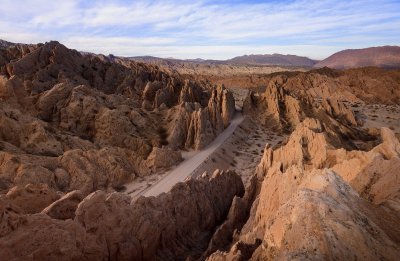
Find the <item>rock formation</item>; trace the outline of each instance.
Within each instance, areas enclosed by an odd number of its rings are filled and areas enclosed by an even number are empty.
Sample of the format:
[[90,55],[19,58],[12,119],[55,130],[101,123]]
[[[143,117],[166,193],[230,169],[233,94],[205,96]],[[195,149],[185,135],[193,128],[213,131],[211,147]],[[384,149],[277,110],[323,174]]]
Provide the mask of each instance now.
[[79,189],[84,196],[99,189],[109,190],[120,188],[126,183],[147,175],[164,171],[179,163],[182,159],[180,150],[199,149],[204,147],[229,125],[235,111],[235,106],[232,94],[222,86],[214,86],[182,78],[181,76],[164,71],[155,66],[100,55],[84,54],[69,49],[57,42],[50,42],[45,44],[31,45],[16,44],[0,50],[0,170],[1,190],[5,193],[14,186],[22,188],[29,184],[41,186],[46,185],[55,191],[67,192]]
[[[389,129],[383,129],[381,134],[383,143],[368,151],[349,151],[334,148],[328,142],[327,134],[323,131],[318,120],[307,118],[297,126],[286,145],[275,150],[267,147],[257,171],[257,176],[263,176],[259,193],[252,206],[246,222],[232,238],[231,247],[225,252],[220,250],[209,256],[208,260],[271,260],[324,259],[328,258],[339,259],[373,259],[395,260],[400,253],[398,221],[399,217],[399,177],[400,173],[397,169],[399,159],[400,143]],[[228,236],[215,233],[215,240],[220,241]],[[235,212],[231,209],[230,214]]]
[[204,178],[197,180],[192,180],[177,185],[167,194],[163,194],[158,197],[140,198],[136,201],[130,203],[130,197],[124,194],[115,192],[108,194],[103,191],[96,191],[86,197],[77,206],[76,201],[80,199],[79,192],[72,192],[55,202],[40,213],[32,215],[23,214],[10,200],[0,198],[1,223],[0,236],[0,256],[6,260],[21,259],[46,260],[50,259],[73,260],[177,260],[186,257],[198,258],[207,246],[209,238],[221,222],[225,219],[233,198],[237,196],[242,197],[244,189],[240,177],[234,173],[228,172],[216,172],[210,179]]
[[[272,78],[264,93],[250,93],[244,104],[244,112],[264,124],[290,133],[289,138],[279,146],[273,147],[266,145],[263,157],[243,198],[235,198],[227,219],[214,234],[203,257],[209,260],[264,260],[337,259],[396,260],[400,253],[400,242],[398,225],[399,215],[399,173],[400,144],[394,132],[388,128],[381,128],[379,134],[372,134],[361,127],[363,123],[352,105],[378,101],[390,104],[400,97],[394,88],[393,97],[380,94],[372,98],[377,91],[370,87],[349,86],[348,74],[357,73],[357,78],[352,82],[357,82],[364,72],[339,72],[322,70],[313,72],[288,76],[284,74]],[[366,76],[366,82],[377,75]],[[360,89],[368,90],[360,93]]]
[[235,109],[235,105],[233,95],[222,86],[220,86],[213,90],[207,106],[206,108],[202,108],[199,103],[190,103],[188,102],[182,103],[177,112],[173,112],[168,117],[175,123],[168,132],[171,133],[168,139],[170,144],[175,144],[179,147],[190,147],[192,143],[196,149],[202,149],[227,127],[234,115]]
[[[0,50],[0,259],[9,260],[315,260],[397,260],[400,255],[400,143],[395,128],[370,128],[365,125],[366,117],[360,106],[377,104],[395,107],[400,103],[399,72],[372,68],[341,71],[324,68],[307,72],[291,72],[266,76],[262,79],[267,85],[259,92],[249,92],[242,108],[247,122],[252,121],[259,131],[275,132],[278,137],[272,144],[266,144],[261,160],[244,186],[240,176],[231,170],[210,172],[177,184],[168,192],[155,197],[130,198],[125,185],[131,182],[148,181],[147,176],[167,171],[183,160],[181,150],[203,149],[228,126],[235,115],[235,102],[232,93],[222,85],[213,86],[209,83],[124,58],[80,53],[55,42],[35,45],[12,44]],[[240,125],[241,131],[233,134],[235,143],[245,142],[250,129]],[[220,150],[224,160],[238,152],[227,150],[230,144]],[[258,149],[249,154],[253,160],[262,147],[258,142]]]

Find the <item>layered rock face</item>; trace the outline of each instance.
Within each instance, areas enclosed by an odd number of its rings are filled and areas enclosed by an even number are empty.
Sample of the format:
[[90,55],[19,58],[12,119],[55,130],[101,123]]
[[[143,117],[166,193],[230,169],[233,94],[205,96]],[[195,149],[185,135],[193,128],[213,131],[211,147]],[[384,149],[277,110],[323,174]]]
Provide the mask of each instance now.
[[231,172],[215,172],[213,177],[193,180],[178,184],[167,194],[163,194],[157,197],[140,198],[132,203],[129,196],[116,192],[108,194],[103,191],[96,191],[86,197],[78,204],[82,196],[77,192],[71,192],[51,205],[40,213],[32,215],[26,215],[8,199],[0,198],[1,223],[0,236],[0,256],[7,260],[24,260],[28,259],[39,260],[148,260],[184,260],[188,258],[198,258],[205,249],[212,234],[218,226],[226,217],[232,201],[235,196],[241,197],[244,191],[243,184],[239,176]]
[[85,195],[99,189],[116,189],[138,177],[160,172],[177,164],[182,160],[179,150],[199,149],[204,147],[229,125],[235,110],[233,95],[222,86],[215,87],[182,78],[178,75],[167,73],[157,67],[100,55],[83,55],[56,42],[50,42],[45,44],[33,45],[25,45],[17,44],[0,50],[0,190],[6,194],[14,185],[23,188],[29,184],[35,185],[46,184],[49,190],[65,192],[79,190]]

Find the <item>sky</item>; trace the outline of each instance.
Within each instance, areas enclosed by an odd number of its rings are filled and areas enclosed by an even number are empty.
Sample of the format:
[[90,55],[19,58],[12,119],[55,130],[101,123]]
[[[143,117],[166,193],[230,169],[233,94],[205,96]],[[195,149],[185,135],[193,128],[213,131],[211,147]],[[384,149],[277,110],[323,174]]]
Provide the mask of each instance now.
[[269,54],[274,53],[302,55],[315,59],[323,59],[340,50],[387,45],[400,45],[400,0],[307,0],[271,0],[267,1],[247,0],[218,1],[140,0],[0,0],[0,39],[13,42],[36,43],[57,40],[68,47],[82,51],[123,56],[139,56],[148,55],[161,57],[219,59],[225,59],[246,54]]

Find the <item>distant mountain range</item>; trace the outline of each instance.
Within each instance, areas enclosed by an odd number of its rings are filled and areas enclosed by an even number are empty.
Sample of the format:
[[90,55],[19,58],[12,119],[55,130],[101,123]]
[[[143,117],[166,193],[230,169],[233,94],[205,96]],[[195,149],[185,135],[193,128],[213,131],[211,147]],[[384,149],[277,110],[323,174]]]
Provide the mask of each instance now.
[[177,63],[186,63],[207,64],[222,64],[226,62],[222,60],[208,60],[199,58],[195,59],[185,59],[167,58],[163,58],[151,56],[137,56],[133,57],[128,57],[128,59],[139,62],[142,62],[156,64]]
[[150,56],[146,56],[130,57],[130,59],[135,61],[155,63],[168,62],[182,62],[187,63],[210,64],[229,64],[244,65],[277,66],[286,66],[307,67],[311,67],[315,65],[317,61],[304,57],[293,55],[271,54],[265,54],[263,55],[246,55],[235,57],[231,59],[225,60],[206,60],[198,58],[196,59],[187,59],[183,60],[171,58],[161,58]]
[[383,46],[381,47],[373,47],[362,49],[351,49],[345,50],[338,52],[323,60],[317,63],[314,67],[328,67],[338,69],[342,69],[362,67],[370,67],[370,66],[386,68],[400,68],[400,46]]
[[271,54],[265,54],[263,55],[248,55],[240,56],[227,60],[227,62],[239,64],[262,65],[268,65],[291,66],[301,66],[310,67],[314,66],[318,61],[314,60],[305,57],[293,55]]
[[[226,60],[221,60],[189,59],[162,58],[151,56],[143,56],[129,57],[127,58],[134,61],[166,66],[172,66],[176,65],[183,66],[191,64],[193,67],[197,64],[208,65],[242,65],[265,66],[305,67],[316,67],[314,68],[328,67],[336,69],[342,69],[364,67],[399,68],[400,68],[400,46],[382,46],[380,47],[373,47],[361,49],[349,49],[338,52],[321,61],[314,60],[307,57],[294,55],[272,54],[255,54],[239,56]],[[0,39],[0,49],[4,49],[16,44]],[[84,54],[87,52],[80,52]]]
[[201,59],[183,60],[168,58],[166,59],[148,56],[133,57],[129,58],[136,61],[155,63],[161,64],[182,62],[186,63],[207,64],[223,64],[248,65],[271,66],[307,67],[314,67],[318,68],[323,67],[328,67],[336,69],[341,69],[365,67],[398,68],[400,68],[400,46],[383,46],[381,47],[373,47],[362,49],[351,49],[340,51],[321,61],[314,60],[306,57],[291,55],[274,54],[254,55],[245,55],[226,60],[205,60]]

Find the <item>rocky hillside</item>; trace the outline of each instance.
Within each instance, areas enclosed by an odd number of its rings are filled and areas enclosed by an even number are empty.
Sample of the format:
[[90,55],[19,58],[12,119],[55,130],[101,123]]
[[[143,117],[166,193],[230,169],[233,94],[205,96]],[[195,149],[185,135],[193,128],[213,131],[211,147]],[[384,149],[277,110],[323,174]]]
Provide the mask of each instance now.
[[[227,221],[219,228],[211,241],[210,250],[211,256],[206,260],[291,260],[308,259],[312,260],[335,259],[396,260],[400,253],[399,245],[400,241],[398,228],[399,210],[399,167],[400,144],[390,129],[383,129],[381,133],[382,143],[368,151],[350,150],[334,147],[329,140],[329,132],[319,120],[307,118],[298,124],[284,147],[273,150],[267,146],[256,174],[257,179],[247,191],[243,198],[237,198],[230,211]],[[243,211],[248,216],[242,216]]]
[[3,40],[0,39],[0,49],[5,49],[11,46],[15,45],[16,44]]
[[[27,185],[39,186],[57,197],[57,192],[67,192],[78,188],[84,196],[98,189],[114,190],[138,178],[162,171],[182,161],[181,150],[201,149],[213,140],[229,123],[235,112],[235,106],[232,94],[222,87],[207,86],[163,71],[156,67],[134,62],[122,64],[103,56],[83,55],[56,42],[50,42],[45,44],[33,45],[16,45],[0,51],[0,191],[4,194],[14,190],[25,190]],[[55,198],[52,198],[40,205],[26,211],[34,214]]]
[[244,189],[241,180],[236,174],[228,172],[216,172],[213,177],[189,181],[183,184],[176,185],[169,194],[164,194],[156,198],[141,198],[136,201],[132,202],[129,196],[121,193],[114,193],[108,194],[103,191],[97,191],[84,198],[79,191],[72,191],[62,197],[37,214],[27,215],[14,203],[0,197],[1,226],[0,231],[0,255],[6,260],[25,260],[29,258],[35,260],[182,260],[186,257],[198,258],[206,248],[214,230],[221,224],[226,217],[230,207],[232,199],[236,196],[243,197]]
[[381,47],[374,47],[362,49],[353,49],[345,50],[338,52],[323,60],[314,65],[317,67],[328,67],[338,69],[354,68],[365,67],[370,67],[370,66],[386,68],[400,68],[400,46],[383,46]]
[[315,65],[317,61],[305,57],[293,55],[271,54],[265,54],[263,55],[247,55],[235,57],[231,59],[227,60],[227,62],[232,63],[254,65],[271,65],[286,66],[307,67],[311,67]]
[[[105,56],[83,55],[54,42],[42,45],[30,46],[19,45],[0,51],[0,107],[0,256],[6,260],[224,260],[397,260],[400,255],[400,143],[399,139],[400,85],[399,71],[370,68],[339,71],[326,68],[305,72],[278,73],[266,76],[264,88],[258,92],[249,92],[243,104],[244,122],[252,121],[258,131],[272,132],[280,138],[278,143],[268,137],[260,160],[244,186],[241,175],[229,169],[206,172],[175,185],[170,192],[154,197],[132,199],[128,194],[118,192],[123,184],[171,167],[182,159],[180,150],[203,147],[228,125],[233,115],[235,104],[231,93],[221,86],[216,87],[164,71],[155,66]],[[382,107],[388,113],[372,117],[389,119],[393,126],[378,123],[371,128],[367,111],[371,105],[376,115]],[[239,126],[244,136],[234,133],[234,145],[246,144],[254,134],[250,128]],[[227,151],[223,148],[222,154],[249,154],[252,161],[255,157],[249,152]]]
[[[330,74],[326,70],[302,74],[290,77],[279,75],[272,79],[264,93],[249,95],[244,108],[251,115],[259,120],[265,120],[265,126],[275,126],[275,132],[286,131],[291,133],[284,143],[273,148],[267,143],[264,154],[243,198],[235,198],[226,221],[215,233],[205,254],[208,260],[311,260],[334,259],[396,260],[400,253],[400,241],[397,223],[400,217],[399,170],[400,142],[392,130],[384,127],[379,130],[364,128],[362,113],[357,108],[364,103],[363,98],[371,94],[371,91],[363,92]],[[395,93],[396,99],[400,97],[400,93]]]

